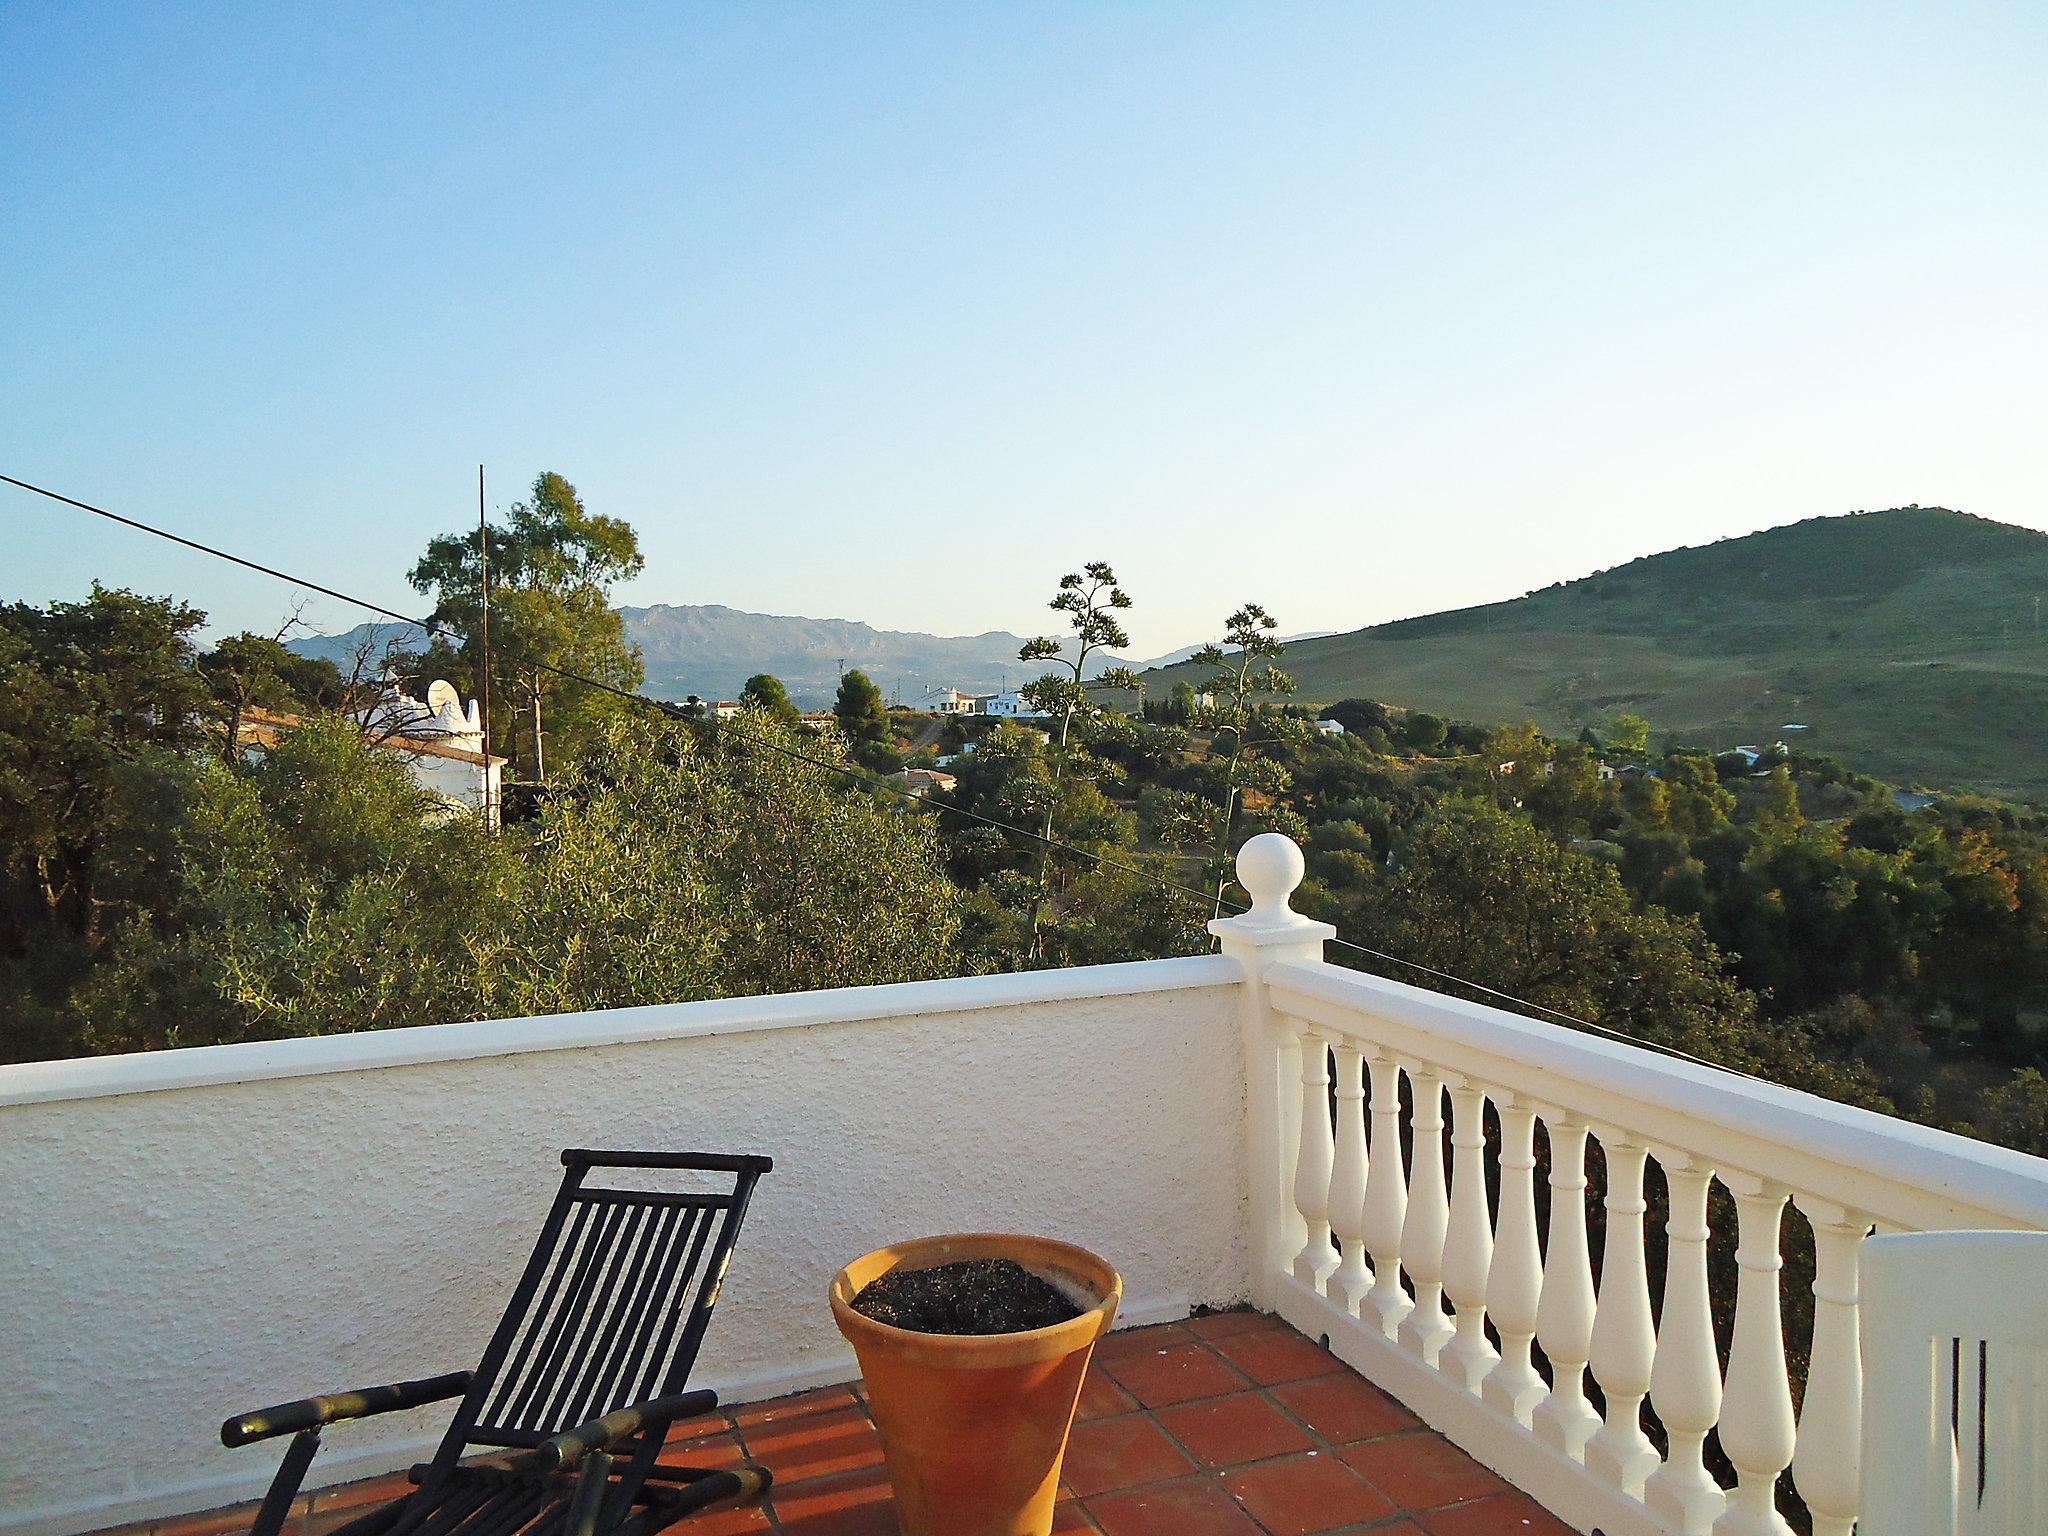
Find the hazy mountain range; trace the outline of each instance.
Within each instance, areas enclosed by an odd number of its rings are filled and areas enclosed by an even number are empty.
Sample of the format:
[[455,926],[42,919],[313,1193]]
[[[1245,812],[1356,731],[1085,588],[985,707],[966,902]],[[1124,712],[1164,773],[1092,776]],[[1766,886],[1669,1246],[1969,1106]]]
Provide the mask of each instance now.
[[[645,692],[677,701],[692,694],[709,699],[736,697],[747,678],[762,671],[777,675],[799,705],[823,706],[834,696],[842,670],[861,669],[876,681],[889,699],[914,704],[929,691],[948,686],[983,695],[1018,685],[1043,673],[1045,664],[1019,662],[1017,654],[1026,637],[997,630],[963,638],[884,630],[857,621],[760,614],[718,605],[662,605],[621,608],[627,637],[640,648],[646,673]],[[327,656],[347,668],[363,644],[417,646],[423,637],[412,625],[362,625],[338,635],[306,637],[292,643],[303,654]],[[1118,664],[1151,669],[1184,660],[1200,647],[1187,646],[1159,657],[1134,660],[1105,653],[1090,658],[1089,675]]]

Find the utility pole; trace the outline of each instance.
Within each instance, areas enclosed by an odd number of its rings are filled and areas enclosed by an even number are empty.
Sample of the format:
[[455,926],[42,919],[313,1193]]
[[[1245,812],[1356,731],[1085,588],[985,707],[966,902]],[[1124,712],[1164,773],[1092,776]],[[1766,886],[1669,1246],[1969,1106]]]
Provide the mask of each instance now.
[[482,600],[480,630],[482,661],[478,685],[483,755],[488,759],[491,749],[490,679],[491,675],[491,651],[489,621],[490,597],[490,571],[488,555],[485,492],[485,467],[480,464],[478,470],[478,495],[479,517],[478,546],[481,575]]
[[541,695],[542,675],[537,669],[533,675],[532,709],[535,777],[536,783],[544,783],[545,777],[544,768]]

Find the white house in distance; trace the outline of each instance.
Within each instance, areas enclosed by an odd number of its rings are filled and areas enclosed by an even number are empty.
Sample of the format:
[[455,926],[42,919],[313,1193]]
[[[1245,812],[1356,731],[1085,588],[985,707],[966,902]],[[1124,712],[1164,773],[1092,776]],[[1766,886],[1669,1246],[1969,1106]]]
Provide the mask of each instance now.
[[[424,703],[392,689],[356,718],[375,747],[404,755],[415,784],[450,813],[477,814],[495,831],[500,825],[503,758],[486,753],[478,703],[473,699],[465,705],[453,685],[441,679],[430,684]],[[297,716],[253,707],[242,710],[238,742],[268,747],[301,723]]]
[[962,692],[950,686],[946,686],[928,692],[912,707],[920,712],[947,715],[964,715],[976,713],[978,701],[975,696]]
[[478,702],[472,699],[465,705],[454,685],[439,679],[429,683],[424,703],[392,689],[369,712],[365,722],[381,747],[406,754],[413,778],[420,788],[449,807],[480,814],[494,831],[500,825],[502,773],[506,760],[486,753]]
[[981,714],[992,717],[1018,719],[1031,718],[1042,718],[1044,713],[1039,707],[1031,703],[1014,689],[979,700]]

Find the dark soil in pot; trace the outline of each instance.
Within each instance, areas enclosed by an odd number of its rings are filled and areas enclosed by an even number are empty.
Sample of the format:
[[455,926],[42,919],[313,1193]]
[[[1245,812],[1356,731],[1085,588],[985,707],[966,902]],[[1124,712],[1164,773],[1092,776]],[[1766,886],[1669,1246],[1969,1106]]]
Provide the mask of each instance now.
[[1080,1316],[1082,1310],[1050,1283],[1008,1258],[958,1260],[926,1268],[889,1270],[862,1289],[851,1301],[853,1309],[882,1324],[917,1332],[954,1335],[986,1335],[1021,1332],[1052,1326]]

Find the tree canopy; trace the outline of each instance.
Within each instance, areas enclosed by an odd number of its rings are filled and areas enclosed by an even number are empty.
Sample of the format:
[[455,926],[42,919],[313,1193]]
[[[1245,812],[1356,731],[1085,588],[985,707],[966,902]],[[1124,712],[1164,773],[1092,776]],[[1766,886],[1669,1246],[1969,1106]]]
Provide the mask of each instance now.
[[527,500],[514,505],[504,526],[459,531],[433,539],[408,578],[416,590],[435,597],[433,621],[456,632],[456,649],[472,687],[482,672],[486,563],[493,699],[490,737],[530,780],[544,779],[548,736],[571,754],[604,721],[628,706],[613,696],[561,677],[563,671],[623,690],[637,689],[644,676],[638,652],[625,638],[622,619],[609,600],[613,584],[639,574],[644,564],[633,528],[622,520],[589,512],[572,484],[556,472],[538,475]]

